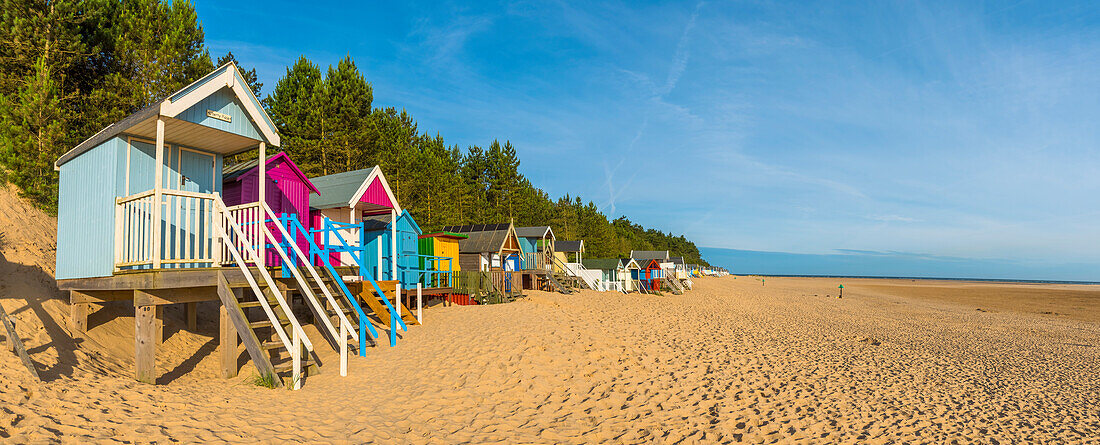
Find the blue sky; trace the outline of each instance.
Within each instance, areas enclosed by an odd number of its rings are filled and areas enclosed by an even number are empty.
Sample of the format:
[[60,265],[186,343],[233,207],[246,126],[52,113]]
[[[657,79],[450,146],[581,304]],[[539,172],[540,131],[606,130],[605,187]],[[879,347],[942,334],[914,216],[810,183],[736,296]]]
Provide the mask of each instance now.
[[[421,130],[442,134],[449,143],[487,145],[493,138],[512,140],[521,154],[523,173],[554,196],[570,193],[595,201],[608,216],[626,215],[641,224],[686,235],[701,246],[814,254],[863,251],[1037,264],[1034,278],[1049,278],[1053,271],[1100,269],[1100,124],[1100,8],[1089,2],[739,2],[507,3],[363,2],[355,6],[289,2],[198,2],[196,6],[214,57],[231,49],[245,66],[257,67],[266,94],[300,54],[326,67],[349,53],[374,87],[375,105],[405,108],[418,120]],[[1075,278],[1100,280],[1100,273]]]

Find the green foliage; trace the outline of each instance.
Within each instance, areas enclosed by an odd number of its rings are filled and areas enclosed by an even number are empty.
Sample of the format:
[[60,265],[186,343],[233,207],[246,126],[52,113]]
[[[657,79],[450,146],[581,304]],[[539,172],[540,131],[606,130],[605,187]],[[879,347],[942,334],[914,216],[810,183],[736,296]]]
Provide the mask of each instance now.
[[8,180],[20,187],[23,195],[50,212],[56,210],[57,176],[52,164],[61,154],[109,124],[178,90],[211,70],[212,64],[204,46],[203,31],[190,2],[79,0],[48,2],[28,0],[2,0],[3,12],[0,16],[0,169]]
[[219,58],[214,65],[215,67],[219,67],[227,63],[232,62],[237,66],[244,80],[254,95],[259,97],[263,84],[258,81],[258,76],[255,68],[249,69],[243,68],[232,53],[233,52],[228,52],[227,54]]
[[[24,195],[50,211],[57,207],[57,175],[52,164],[61,154],[108,125],[140,109],[153,104],[204,75],[215,67],[204,44],[204,32],[191,2],[156,0],[75,0],[46,2],[31,0],[0,0],[0,177],[19,186]],[[486,147],[448,145],[440,135],[421,134],[414,119],[405,110],[373,107],[373,88],[349,56],[325,69],[302,56],[262,101],[281,134],[283,148],[310,177],[377,166],[382,166],[400,202],[414,213],[422,228],[429,231],[453,224],[513,222],[518,226],[551,225],[560,239],[585,239],[589,257],[626,256],[632,250],[670,250],[692,262],[698,262],[698,249],[683,237],[646,229],[622,218],[610,222],[593,204],[568,195],[554,200],[521,174],[517,149],[508,141],[493,141]],[[261,89],[254,69],[239,67],[249,88],[258,95]],[[217,66],[236,59],[230,52],[218,59]],[[254,151],[240,157],[256,156]]]
[[509,142],[492,141],[488,147],[472,146],[465,150],[447,145],[440,135],[431,136],[420,133],[416,123],[404,110],[371,107],[373,89],[347,56],[324,74],[318,65],[301,56],[263,101],[283,137],[284,148],[307,174],[313,177],[381,165],[402,206],[413,212],[424,231],[435,231],[446,225],[506,222],[513,221],[517,226],[550,225],[560,239],[584,239],[589,257],[625,257],[633,250],[670,250],[690,263],[702,263],[697,247],[685,238],[641,227],[624,218],[609,221],[594,204],[568,195],[554,201],[519,172],[520,160],[515,147]]
[[251,383],[256,386],[270,389],[274,389],[278,387],[279,383],[279,377],[274,374],[267,373],[265,374],[254,374],[251,378]]

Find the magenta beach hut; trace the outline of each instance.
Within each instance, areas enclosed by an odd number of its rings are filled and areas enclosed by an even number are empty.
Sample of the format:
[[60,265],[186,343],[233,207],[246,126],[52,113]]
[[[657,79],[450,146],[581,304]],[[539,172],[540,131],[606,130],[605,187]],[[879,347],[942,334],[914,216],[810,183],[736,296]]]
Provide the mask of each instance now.
[[[276,215],[282,214],[295,215],[304,227],[309,227],[310,195],[319,195],[319,191],[314,185],[284,151],[267,157],[266,168],[267,186],[265,192],[265,201]],[[259,165],[258,158],[228,166],[223,169],[223,199],[229,207],[246,205],[258,202],[259,180]],[[270,249],[266,253],[266,264],[279,264],[278,254]],[[296,242],[304,252],[308,252],[308,244],[302,236]]]

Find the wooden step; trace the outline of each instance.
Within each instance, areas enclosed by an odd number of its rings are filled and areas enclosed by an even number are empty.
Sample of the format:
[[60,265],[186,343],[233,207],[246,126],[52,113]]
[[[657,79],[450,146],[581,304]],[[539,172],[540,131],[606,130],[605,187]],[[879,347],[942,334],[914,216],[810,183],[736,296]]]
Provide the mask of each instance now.
[[[273,327],[272,321],[264,319],[266,320],[253,321],[249,323],[249,328],[255,329],[261,327]],[[289,320],[281,320],[280,326],[281,325],[285,327],[290,326]]]
[[[293,365],[293,361],[289,360],[288,361],[272,366],[276,373],[288,372],[292,371]],[[303,372],[309,368],[316,365],[316,360],[310,358],[302,362],[302,368]]]

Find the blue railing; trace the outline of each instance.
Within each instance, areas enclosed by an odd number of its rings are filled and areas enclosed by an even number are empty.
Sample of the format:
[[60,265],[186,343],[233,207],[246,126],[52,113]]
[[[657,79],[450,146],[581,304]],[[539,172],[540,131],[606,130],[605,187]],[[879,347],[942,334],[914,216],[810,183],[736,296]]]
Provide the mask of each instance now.
[[[443,267],[437,266],[433,266],[424,268],[398,265],[400,277],[402,282],[417,282],[426,285],[436,285],[439,287],[452,287],[452,274],[453,268],[452,263],[453,259],[449,257],[443,257],[430,255],[418,254],[411,255],[405,254],[417,259],[416,264],[433,265],[437,265],[446,261],[446,270],[439,270]],[[414,280],[404,280],[409,274],[413,274]]]
[[[390,313],[391,320],[389,334],[391,347],[396,345],[396,326],[400,326],[403,331],[407,331],[407,327],[395,308],[389,301],[373,277],[366,272],[363,260],[365,256],[366,246],[362,224],[337,223],[323,217],[322,229],[309,229],[307,238],[313,243],[312,235],[318,233],[322,234],[324,248],[317,248],[317,254],[321,256],[321,261],[330,272],[351,301],[355,301],[341,279],[329,262],[331,253],[348,253],[359,267],[360,271],[360,277],[371,284]],[[350,246],[336,230],[359,229],[360,237],[360,245],[355,247]],[[334,236],[339,244],[329,243]],[[311,247],[311,259],[315,258]],[[372,326],[371,331],[375,332]]]

